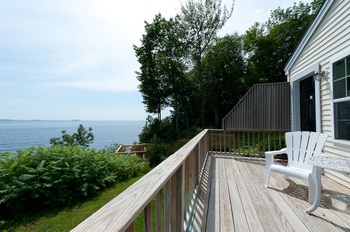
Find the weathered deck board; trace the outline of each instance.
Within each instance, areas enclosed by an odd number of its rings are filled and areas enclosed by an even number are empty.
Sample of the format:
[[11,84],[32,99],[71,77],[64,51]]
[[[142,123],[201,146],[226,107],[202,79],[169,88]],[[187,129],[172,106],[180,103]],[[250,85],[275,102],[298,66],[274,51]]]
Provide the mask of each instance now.
[[242,204],[241,197],[239,193],[237,185],[237,181],[235,179],[233,171],[231,167],[230,163],[226,162],[225,165],[227,176],[227,181],[229,188],[230,201],[231,207],[236,210],[233,214],[235,231],[249,231],[249,227],[246,218],[243,205]]
[[[244,175],[246,180],[246,184],[250,190],[250,194],[254,202],[259,203],[254,205],[256,211],[257,211],[261,221],[262,222],[268,225],[264,225],[265,231],[281,231],[281,229],[284,231],[290,231],[292,227],[290,223],[286,217],[282,212],[272,197],[268,192],[266,188],[260,187],[265,183],[255,178],[256,176],[251,166],[243,165],[242,166],[236,165],[240,172]],[[245,164],[245,162],[242,163]]]
[[[263,231],[263,225],[260,221],[259,217],[255,209],[254,208],[254,203],[251,198],[249,193],[248,195],[249,190],[245,184],[246,181],[240,173],[236,166],[236,162],[230,162],[232,170],[234,174],[234,178],[236,179],[237,187],[238,191],[244,210],[248,226],[251,231]],[[235,209],[232,209],[233,214],[235,211]],[[222,158],[218,158],[216,159],[220,159]],[[223,216],[225,215],[221,215],[219,216]],[[236,196],[231,196],[234,197]]]
[[211,171],[212,172],[211,181],[209,192],[208,213],[207,212],[208,217],[207,218],[205,227],[206,227],[205,231],[218,231],[220,230],[219,211],[216,207],[219,205],[219,198],[217,194],[219,190],[219,184],[220,182],[218,170],[220,169],[215,168],[217,164],[216,160],[217,159],[213,158],[213,169],[209,171]]
[[[265,159],[261,158],[253,158],[238,156],[212,155],[209,160],[205,173],[206,177],[212,182],[203,181],[199,193],[197,205],[201,207],[193,221],[196,222],[196,226],[191,228],[195,231],[350,231],[350,206],[338,201],[334,199],[322,198],[320,207],[310,215],[305,213],[305,209],[311,206],[308,201],[308,190],[307,183],[294,178],[286,178],[282,175],[277,173],[271,173],[269,189],[264,187],[265,175]],[[323,192],[333,194],[346,194],[350,195],[350,190],[326,177],[322,176]]]
[[196,199],[194,207],[195,211],[194,212],[194,216],[190,222],[189,223],[189,230],[194,231],[205,231],[205,226],[207,223],[207,214],[209,205],[208,202],[209,202],[210,186],[212,176],[212,172],[211,172],[213,164],[212,160],[213,160],[212,156],[208,156],[208,158],[203,169],[203,173],[200,185],[198,189],[197,199]]

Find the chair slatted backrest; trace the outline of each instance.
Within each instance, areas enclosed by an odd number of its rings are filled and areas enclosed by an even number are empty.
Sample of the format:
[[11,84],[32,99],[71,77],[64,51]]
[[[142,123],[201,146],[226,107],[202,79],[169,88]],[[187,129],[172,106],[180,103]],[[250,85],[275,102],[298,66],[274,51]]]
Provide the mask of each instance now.
[[315,132],[299,131],[294,132],[287,132],[285,136],[286,140],[287,149],[288,157],[288,166],[298,168],[312,170],[312,165],[309,164],[308,161],[311,156],[317,155],[321,155],[323,148],[328,136],[324,134]]

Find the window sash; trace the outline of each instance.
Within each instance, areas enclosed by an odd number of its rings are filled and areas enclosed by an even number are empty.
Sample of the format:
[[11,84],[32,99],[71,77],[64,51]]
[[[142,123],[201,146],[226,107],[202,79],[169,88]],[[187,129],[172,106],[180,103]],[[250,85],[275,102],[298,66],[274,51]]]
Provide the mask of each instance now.
[[334,128],[334,138],[337,140],[350,140],[350,55],[334,62],[332,65],[333,89]]

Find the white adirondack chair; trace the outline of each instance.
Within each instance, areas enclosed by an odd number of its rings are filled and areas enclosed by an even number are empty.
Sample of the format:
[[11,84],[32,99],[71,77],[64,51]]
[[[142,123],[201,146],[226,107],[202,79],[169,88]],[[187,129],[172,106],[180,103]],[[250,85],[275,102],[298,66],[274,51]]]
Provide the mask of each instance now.
[[[308,163],[310,156],[322,155],[323,148],[328,136],[324,134],[313,132],[299,131],[297,132],[288,132],[285,134],[286,148],[282,149],[278,151],[269,151],[265,152],[266,162],[266,182],[265,186],[267,187],[269,182],[270,173],[271,171],[283,174],[289,176],[308,181],[309,187],[309,202],[312,204],[315,198],[315,191],[316,181],[321,179],[316,175],[321,175],[312,165]],[[287,154],[288,158],[288,165],[286,166],[279,165],[274,163],[274,156],[278,154]]]

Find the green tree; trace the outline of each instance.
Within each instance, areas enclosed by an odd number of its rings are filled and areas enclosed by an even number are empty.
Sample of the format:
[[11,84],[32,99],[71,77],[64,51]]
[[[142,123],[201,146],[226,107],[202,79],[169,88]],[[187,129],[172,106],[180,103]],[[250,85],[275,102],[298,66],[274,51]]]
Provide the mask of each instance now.
[[82,147],[89,147],[90,144],[93,143],[94,137],[91,126],[87,131],[85,128],[81,123],[78,128],[76,133],[74,133],[71,135],[66,133],[66,130],[62,130],[62,134],[61,138],[55,137],[50,139],[50,144],[54,145],[58,145],[71,146],[76,145]]
[[221,119],[228,113],[244,94],[246,90],[243,80],[245,65],[242,48],[242,38],[237,34],[232,35],[228,35],[222,38],[217,39],[214,45],[209,47],[208,52],[203,59],[203,78],[205,94],[205,99],[207,103],[208,107],[207,117],[212,116],[208,119],[212,122],[211,126],[215,126],[217,128],[221,128]]
[[187,0],[181,7],[181,21],[187,32],[187,38],[190,44],[190,57],[197,69],[199,82],[201,99],[201,123],[203,128],[205,125],[205,104],[203,84],[202,69],[201,62],[206,50],[210,44],[212,44],[217,36],[217,32],[223,27],[226,22],[231,16],[233,11],[234,0],[230,9],[228,9],[225,4],[222,8],[222,0]]
[[256,23],[246,32],[244,42],[244,49],[248,58],[247,75],[246,79],[247,83],[251,84],[267,82],[277,82],[286,81],[284,71],[284,67],[295,49],[323,3],[325,0],[316,0],[309,4],[306,4],[302,2],[296,3],[291,7],[285,9],[279,8],[271,12],[271,14],[267,22],[262,24]]
[[166,107],[170,106],[177,110],[178,99],[180,98],[181,93],[179,92],[184,84],[184,75],[186,67],[184,63],[184,59],[186,51],[186,45],[184,39],[184,30],[179,23],[177,17],[167,20],[160,15],[162,14],[157,14],[151,23],[145,22],[145,29],[146,33],[142,36],[141,44],[140,48],[134,45],[134,49],[139,63],[141,64],[140,71],[136,72],[138,80],[140,81],[139,89],[143,97],[143,102],[146,106],[146,111],[149,113],[158,114],[158,120],[161,121],[161,110]]

